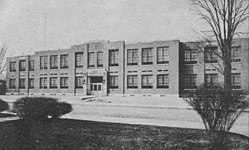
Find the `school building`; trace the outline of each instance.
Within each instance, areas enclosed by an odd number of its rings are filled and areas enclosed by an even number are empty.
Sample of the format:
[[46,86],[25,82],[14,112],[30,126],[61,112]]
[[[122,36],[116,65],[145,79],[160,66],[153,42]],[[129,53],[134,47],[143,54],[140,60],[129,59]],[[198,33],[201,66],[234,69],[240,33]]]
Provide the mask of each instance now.
[[[217,43],[213,42],[204,44],[201,42],[181,42],[178,40],[172,40],[168,41],[156,41],[144,43],[127,44],[123,41],[118,41],[114,42],[104,41],[89,42],[79,45],[74,45],[67,49],[39,51],[32,55],[13,57],[7,57],[7,67],[6,80],[7,94],[38,95],[110,95],[114,94],[133,95],[137,94],[148,95],[159,94],[157,95],[174,94],[178,95],[190,90],[196,89],[201,83],[215,84],[223,81],[223,76],[219,68],[221,64],[219,59],[215,53],[219,51]],[[249,38],[242,38],[233,40],[232,61],[232,84],[234,89],[249,89]]]

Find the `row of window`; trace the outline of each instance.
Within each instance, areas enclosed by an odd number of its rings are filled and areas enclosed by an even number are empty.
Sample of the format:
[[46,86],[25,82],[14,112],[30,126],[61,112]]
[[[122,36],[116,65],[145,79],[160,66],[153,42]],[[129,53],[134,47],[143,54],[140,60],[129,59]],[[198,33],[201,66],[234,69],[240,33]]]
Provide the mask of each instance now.
[[[56,77],[50,77],[50,82],[49,86],[51,89],[54,88],[58,88],[58,78]],[[68,77],[60,77],[60,88],[68,88]],[[76,77],[75,80],[75,87],[78,88],[83,88],[83,77]],[[40,88],[47,88],[48,86],[48,78],[46,77],[42,78],[40,78]],[[25,87],[25,78],[20,78],[19,81],[19,87],[20,89],[24,89]],[[10,88],[16,88],[16,79],[10,79]],[[30,78],[29,81],[29,87],[30,89],[34,88],[34,78]]]
[[[184,76],[184,88],[188,88],[192,89],[193,88],[197,88],[197,74],[188,74]],[[233,73],[231,76],[231,84],[233,88],[241,88],[241,74],[239,73]],[[218,83],[218,74],[206,74],[205,77],[205,84],[208,86],[214,85]]]
[[[218,52],[218,48],[217,46],[213,46],[211,47],[205,47],[204,52],[204,61],[207,63],[217,63],[218,55],[221,55]],[[197,61],[197,50],[195,49],[188,49],[184,51],[184,61],[187,63],[196,63]],[[240,62],[241,60],[241,47],[239,46],[233,46],[231,52],[231,61],[234,62]]]
[[[157,50],[157,64],[165,64],[169,63],[169,47],[158,47]],[[153,63],[153,48],[142,48],[142,65],[154,64]],[[138,49],[128,49],[127,52],[127,65],[137,65],[138,63]]]
[[[161,74],[157,75],[157,88],[169,88],[169,75],[167,74]],[[141,81],[141,85],[142,89],[152,89],[153,87],[153,75],[142,75]],[[138,75],[128,75],[127,78],[127,88],[132,89],[134,89],[138,88]]]
[[[19,63],[19,70],[21,71],[25,71],[26,69],[26,60],[20,60]],[[11,73],[12,71],[16,71],[16,62],[10,62],[10,69]],[[34,71],[34,60],[30,60],[29,63],[29,69],[30,71]]]

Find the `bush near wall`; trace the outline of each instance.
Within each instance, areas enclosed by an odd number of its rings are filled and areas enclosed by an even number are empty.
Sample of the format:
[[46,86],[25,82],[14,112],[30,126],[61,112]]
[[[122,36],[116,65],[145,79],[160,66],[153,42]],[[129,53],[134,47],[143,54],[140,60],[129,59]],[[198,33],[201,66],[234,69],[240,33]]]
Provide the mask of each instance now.
[[53,119],[57,119],[61,117],[63,115],[68,113],[72,111],[72,105],[65,102],[59,102],[58,99],[54,98],[44,97],[23,97],[14,102],[13,108],[13,112],[15,112],[20,118],[28,120],[37,121],[46,120],[49,118]]
[[0,100],[0,112],[4,111],[9,109],[9,107],[8,103],[4,101],[1,99]]

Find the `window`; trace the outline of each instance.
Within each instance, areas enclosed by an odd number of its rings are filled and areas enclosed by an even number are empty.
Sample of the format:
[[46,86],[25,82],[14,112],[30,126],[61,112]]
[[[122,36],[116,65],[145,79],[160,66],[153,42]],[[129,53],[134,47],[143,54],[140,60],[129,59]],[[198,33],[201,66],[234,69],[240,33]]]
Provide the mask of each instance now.
[[142,88],[147,88],[145,89],[153,88],[153,82],[152,75],[142,75]]
[[76,88],[83,88],[83,77],[76,77],[75,80],[75,84]]
[[97,66],[99,67],[103,67],[103,62],[102,55],[103,57],[103,52],[97,52]]
[[234,62],[240,62],[241,60],[241,47],[239,46],[234,46],[236,47],[232,47],[231,54],[231,61]]
[[60,80],[60,87],[63,88],[68,88],[68,77],[61,77]]
[[217,50],[218,52],[218,47],[216,46],[214,47],[205,47],[205,55],[204,53],[205,57],[204,59],[206,63],[217,63],[217,52],[218,54]]
[[29,88],[32,89],[34,88],[34,78],[30,78],[29,81]]
[[113,89],[117,89],[118,87],[118,76],[110,76],[109,83],[109,88]]
[[16,88],[16,79],[10,79],[10,83],[8,84],[10,84],[10,88]]
[[64,55],[60,55],[60,68],[68,68],[68,54],[62,54]]
[[58,67],[58,56],[56,55],[51,55],[50,58],[50,69],[57,69]]
[[24,60],[20,60],[19,63],[19,70],[21,71],[25,71],[26,69],[26,61]]
[[19,87],[20,89],[24,89],[25,87],[25,78],[20,78],[19,81]]
[[158,47],[157,50],[157,64],[165,64],[169,63],[169,47]]
[[167,74],[158,74],[157,77],[157,88],[169,88],[169,75]]
[[128,75],[127,78],[127,88],[138,88],[137,75]]
[[76,53],[75,54],[75,64],[76,68],[82,68],[83,66],[83,52],[78,52]]
[[46,56],[41,56],[40,59],[40,69],[42,70],[43,69],[47,69],[48,59],[48,57]]
[[10,70],[11,72],[16,71],[16,62],[10,62]]
[[47,88],[47,77],[41,77],[40,80],[40,88]]
[[205,82],[207,86],[213,86],[214,85],[215,86],[218,82],[218,75],[216,74],[206,74],[205,77]]
[[184,87],[187,88],[192,88],[190,89],[194,88],[197,88],[196,82],[197,80],[197,75],[195,74],[186,74],[184,77]]
[[91,68],[89,67],[94,67],[95,66],[94,55],[95,53],[94,52],[90,52],[88,55],[88,67]]
[[50,88],[57,88],[57,77],[50,77]]
[[118,66],[118,50],[116,49],[114,50],[109,50],[109,65],[112,66]]
[[241,87],[241,74],[239,73],[232,73],[231,76],[231,82],[232,88],[236,89],[240,89]]
[[30,71],[34,71],[34,60],[30,60],[29,63],[29,69]]
[[185,50],[184,53],[184,59],[185,63],[197,63],[197,50],[195,49],[187,49],[189,50]]
[[138,50],[136,49],[128,49],[127,52],[127,65],[137,65],[138,63]]
[[152,48],[143,48],[142,51],[142,65],[150,64],[154,64],[153,63],[152,57],[153,58]]

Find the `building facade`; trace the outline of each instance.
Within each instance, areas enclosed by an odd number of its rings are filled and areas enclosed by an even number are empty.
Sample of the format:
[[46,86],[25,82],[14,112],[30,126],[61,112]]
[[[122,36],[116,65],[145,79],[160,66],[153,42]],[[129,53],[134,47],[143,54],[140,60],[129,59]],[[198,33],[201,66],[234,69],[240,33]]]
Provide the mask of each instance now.
[[[170,41],[158,41],[143,43],[127,44],[123,41],[112,42],[106,41],[85,43],[81,45],[74,45],[70,48],[61,50],[39,51],[32,55],[7,58],[7,77],[6,81],[7,89],[7,94],[50,95],[98,95],[121,94],[129,94],[127,95],[141,94],[145,95],[156,94],[162,95],[167,94],[180,94],[190,90],[194,89],[203,82],[214,83],[222,81],[222,74],[218,71],[219,62],[212,53],[205,53],[211,49],[219,49],[215,43],[208,46],[204,46],[199,42],[191,42],[183,43],[178,40],[172,40]],[[232,70],[232,82],[235,89],[249,89],[249,39],[234,39]]]

